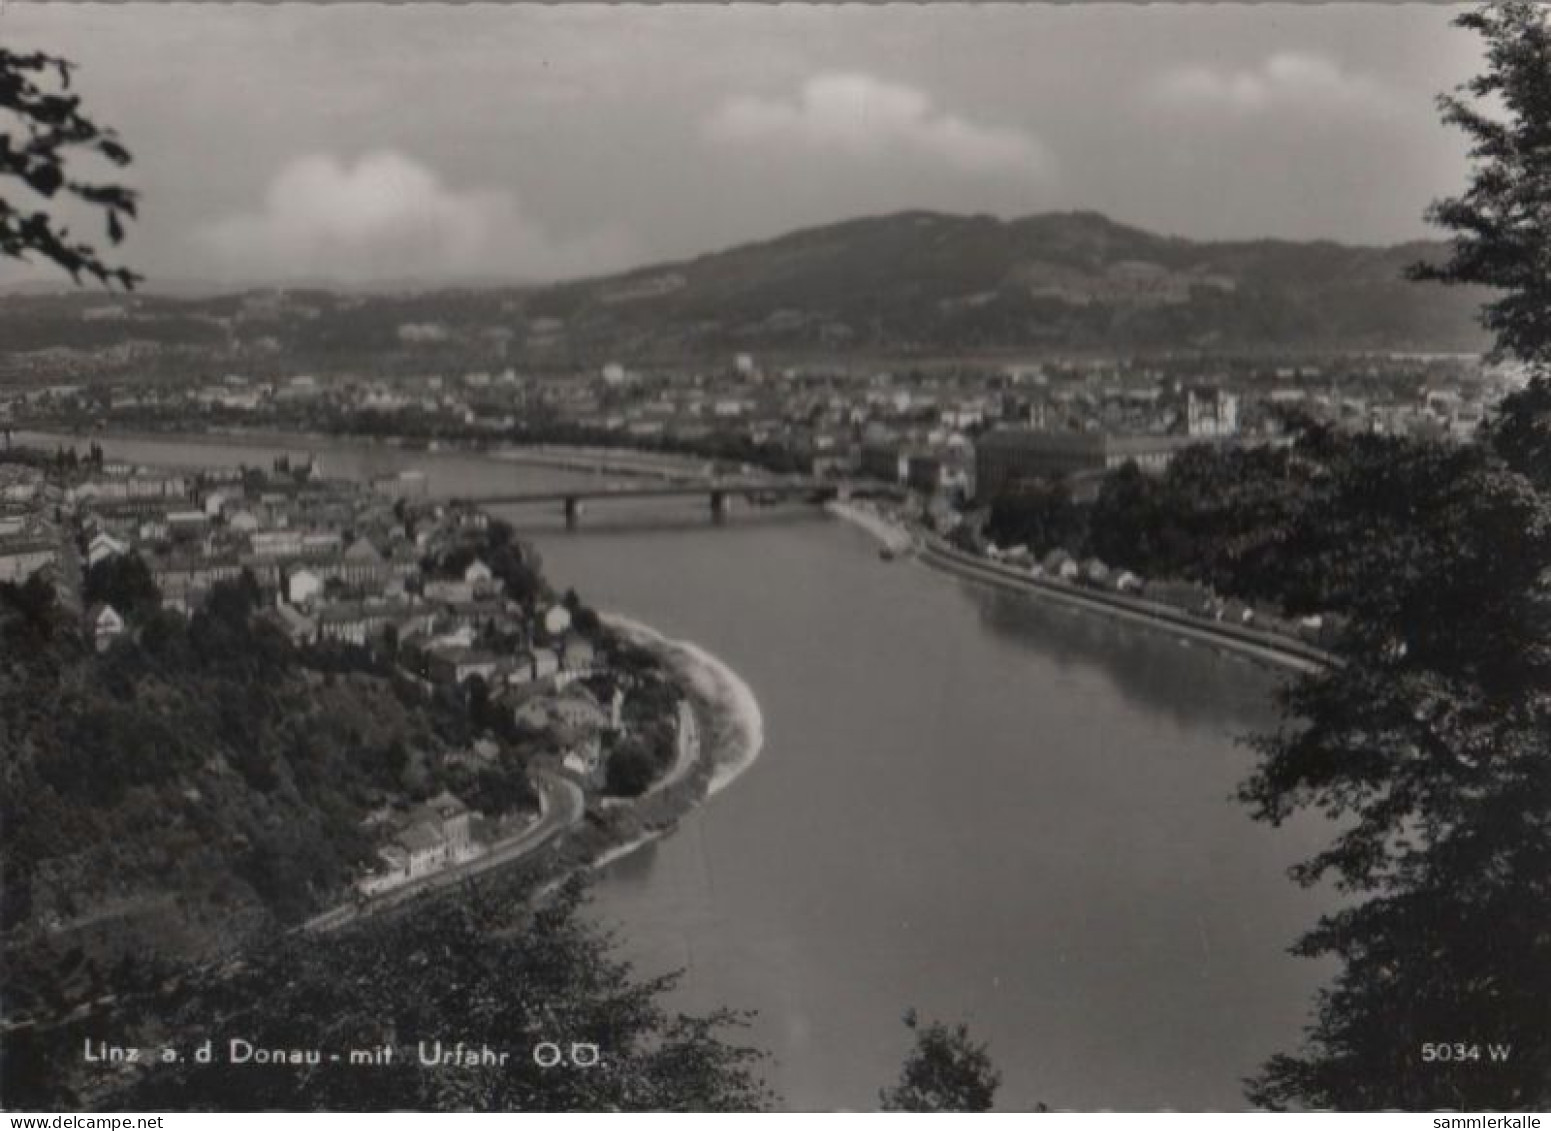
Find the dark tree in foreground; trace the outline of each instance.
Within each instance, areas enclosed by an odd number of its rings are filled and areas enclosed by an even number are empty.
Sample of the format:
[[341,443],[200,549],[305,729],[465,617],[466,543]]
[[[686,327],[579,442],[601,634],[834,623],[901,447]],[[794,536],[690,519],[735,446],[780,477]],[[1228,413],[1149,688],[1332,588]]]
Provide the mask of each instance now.
[[898,1083],[880,1093],[883,1110],[898,1112],[983,1112],[991,1110],[1001,1079],[990,1059],[985,1045],[974,1041],[963,1023],[950,1027],[938,1022],[922,1023],[912,1009],[905,1014],[904,1023],[915,1035],[915,1045],[906,1060]]
[[1341,822],[1331,846],[1294,871],[1301,883],[1331,882],[1349,898],[1298,943],[1297,953],[1338,958],[1341,965],[1297,1054],[1275,1056],[1248,1086],[1252,1101],[1274,1108],[1543,1109],[1551,1099],[1551,810],[1551,428],[1551,272],[1551,32],[1542,8],[1515,0],[1458,17],[1486,40],[1487,70],[1442,103],[1445,119],[1470,134],[1474,167],[1466,193],[1433,206],[1431,218],[1456,232],[1449,262],[1415,269],[1415,277],[1496,288],[1482,318],[1496,336],[1497,354],[1527,362],[1535,376],[1527,389],[1507,399],[1480,444],[1451,449],[1419,442],[1364,438],[1331,462],[1307,528],[1321,552],[1321,591],[1350,621],[1337,648],[1342,666],[1300,679],[1284,697],[1285,724],[1259,744],[1264,757],[1242,792],[1260,818],[1276,822],[1311,809]]
[[[216,1063],[158,1065],[96,1100],[114,1108],[169,1110],[712,1111],[760,1109],[772,1099],[756,1072],[762,1054],[725,1039],[745,1018],[725,1011],[699,1017],[673,1013],[662,1004],[674,977],[641,978],[613,952],[612,939],[584,920],[579,886],[571,884],[529,911],[526,888],[490,881],[335,936],[283,939],[265,951],[247,956],[235,972],[211,976],[148,1011],[188,1050],[212,1040]],[[318,1066],[225,1064],[233,1037],[259,1048],[314,1048],[324,1053]],[[434,1051],[438,1039],[445,1053],[459,1042],[508,1054],[505,1064],[422,1065],[420,1050]],[[351,1064],[330,1054],[392,1047],[391,1063]]]
[[1435,202],[1428,217],[1453,233],[1450,258],[1442,264],[1417,264],[1412,275],[1419,279],[1492,288],[1495,296],[1482,307],[1482,322],[1495,336],[1494,356],[1514,358],[1531,366],[1531,384],[1505,400],[1490,430],[1494,444],[1511,466],[1534,478],[1543,490],[1551,487],[1551,260],[1551,30],[1544,8],[1527,0],[1509,0],[1458,16],[1456,25],[1480,33],[1486,46],[1487,69],[1456,92],[1439,99],[1445,121],[1469,136],[1472,167],[1469,185],[1461,195]]
[[[1331,467],[1330,497],[1321,507],[1327,594],[1351,620],[1337,648],[1342,665],[1301,678],[1283,695],[1284,727],[1259,742],[1263,760],[1242,792],[1258,817],[1275,823],[1309,810],[1339,822],[1332,844],[1293,872],[1302,884],[1330,883],[1351,898],[1298,942],[1297,954],[1338,958],[1343,963],[1298,1054],[1275,1057],[1249,1090],[1253,1101],[1271,1107],[1325,1107],[1345,1110],[1540,1107],[1551,1097],[1551,1039],[1541,1003],[1551,999],[1551,701],[1551,506],[1528,482],[1479,445],[1452,449],[1414,441],[1366,437]],[[1490,1060],[1493,1045],[1510,1048],[1504,1059]],[[1445,1063],[1428,1046],[1450,1044]]]
[[[56,213],[61,201],[99,211],[105,219],[107,238],[115,245],[123,239],[125,221],[136,214],[136,194],[123,187],[79,176],[77,158],[95,158],[121,168],[132,159],[113,131],[94,123],[82,110],[80,97],[70,90],[72,64],[41,52],[17,53],[0,46],[0,109],[5,128],[0,133],[0,177],[9,178],[22,195],[9,191],[0,196],[0,254],[27,261],[38,255],[68,272],[78,283],[84,273],[104,283],[132,288],[140,277],[127,269],[106,264],[92,245],[75,238]],[[26,196],[37,198],[42,206],[28,206]]]

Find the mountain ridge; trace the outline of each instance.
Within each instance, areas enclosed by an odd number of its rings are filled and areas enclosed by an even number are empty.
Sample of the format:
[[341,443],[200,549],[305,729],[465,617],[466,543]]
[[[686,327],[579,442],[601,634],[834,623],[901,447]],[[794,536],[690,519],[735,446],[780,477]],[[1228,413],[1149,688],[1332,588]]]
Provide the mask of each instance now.
[[59,346],[89,349],[129,342],[195,347],[242,365],[255,353],[325,370],[362,364],[587,367],[606,361],[663,364],[750,352],[772,357],[931,356],[1053,352],[1476,352],[1488,343],[1476,317],[1485,292],[1410,282],[1404,272],[1413,262],[1445,256],[1447,244],[1420,240],[1385,246],[1277,239],[1200,241],[1123,224],[1091,210],[1039,213],[1010,220],[917,209],[848,219],[706,253],[563,282],[383,288],[257,287],[197,296],[81,292],[66,297],[12,294],[0,307],[0,349],[13,354]]
[[676,337],[678,348],[803,347],[1008,348],[1031,344],[1063,347],[1192,348],[1311,345],[1318,348],[1481,347],[1485,339],[1474,321],[1481,294],[1413,283],[1404,277],[1410,263],[1446,254],[1446,244],[1419,240],[1384,247],[1278,239],[1199,241],[1122,224],[1094,211],[1046,212],[1013,219],[911,210],[812,227],[702,255],[539,289],[528,304],[538,315],[564,321],[568,338],[641,337],[659,346]]

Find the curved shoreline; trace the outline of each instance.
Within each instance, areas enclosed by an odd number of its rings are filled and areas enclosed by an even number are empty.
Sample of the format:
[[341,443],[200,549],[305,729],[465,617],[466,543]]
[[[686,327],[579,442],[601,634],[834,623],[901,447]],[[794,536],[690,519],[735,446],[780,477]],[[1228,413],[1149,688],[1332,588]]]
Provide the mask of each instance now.
[[[764,715],[751,686],[725,661],[696,642],[672,638],[652,626],[624,614],[609,612],[600,615],[605,623],[623,632],[635,642],[663,656],[706,706],[720,713],[709,729],[701,718],[702,735],[709,739],[701,743],[700,758],[703,762],[709,755],[712,766],[708,793],[719,793],[750,768],[764,746]],[[730,736],[723,732],[729,728],[735,733]]]
[[917,538],[910,530],[867,507],[851,501],[833,500],[824,504],[825,510],[836,518],[869,534],[883,549],[894,555],[904,555],[918,548]]
[[695,758],[681,780],[661,783],[662,787],[621,808],[626,815],[644,821],[644,827],[611,844],[599,846],[577,865],[595,872],[671,832],[683,818],[740,778],[756,761],[764,745],[764,716],[752,688],[728,663],[695,642],[670,637],[653,627],[621,613],[602,613],[603,622],[635,644],[652,652],[665,664],[685,694],[700,732]]

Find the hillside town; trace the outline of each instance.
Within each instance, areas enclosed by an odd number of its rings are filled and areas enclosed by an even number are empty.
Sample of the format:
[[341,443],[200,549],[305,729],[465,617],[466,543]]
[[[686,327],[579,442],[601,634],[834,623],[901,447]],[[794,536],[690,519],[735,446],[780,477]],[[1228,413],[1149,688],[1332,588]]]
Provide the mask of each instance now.
[[378,845],[375,864],[357,883],[365,897],[477,860],[531,831],[553,799],[540,776],[579,796],[639,795],[663,766],[639,766],[644,733],[677,735],[694,721],[653,672],[607,663],[599,653],[607,630],[573,593],[559,599],[548,589],[533,553],[486,513],[470,505],[410,501],[418,485],[413,473],[360,484],[326,478],[318,459],[281,457],[263,468],[157,469],[106,459],[95,446],[83,458],[73,450],[0,452],[0,583],[47,582],[102,653],[133,632],[146,604],[187,619],[224,583],[253,587],[263,620],[299,648],[316,650],[346,666],[368,653],[424,692],[466,704],[477,738],[443,759],[476,770],[498,767],[517,744],[544,752],[520,766],[530,780],[499,810],[482,812],[446,789],[415,804],[397,800],[370,813],[363,824]]

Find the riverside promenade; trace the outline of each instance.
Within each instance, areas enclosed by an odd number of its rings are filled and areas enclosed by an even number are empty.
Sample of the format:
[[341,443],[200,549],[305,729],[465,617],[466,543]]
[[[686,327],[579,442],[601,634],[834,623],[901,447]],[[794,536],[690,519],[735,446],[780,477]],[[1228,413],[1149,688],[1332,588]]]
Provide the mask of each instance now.
[[1281,635],[1192,616],[1160,603],[1042,578],[959,551],[933,535],[925,538],[918,558],[934,569],[1006,590],[1030,594],[1165,631],[1273,666],[1300,673],[1309,673],[1335,666],[1340,662],[1329,652]]

